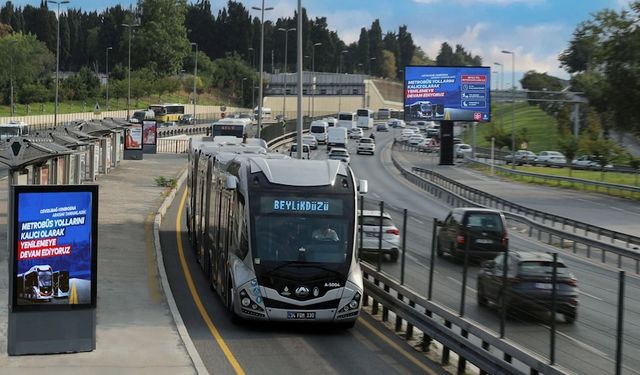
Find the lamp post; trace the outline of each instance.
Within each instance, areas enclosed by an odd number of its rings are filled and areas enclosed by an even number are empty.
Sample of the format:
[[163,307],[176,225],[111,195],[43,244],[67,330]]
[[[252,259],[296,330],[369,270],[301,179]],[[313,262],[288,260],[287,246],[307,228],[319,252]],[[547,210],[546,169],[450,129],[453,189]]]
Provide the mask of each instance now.
[[131,86],[131,48],[132,28],[140,26],[136,24],[122,24],[123,27],[127,27],[129,29],[128,42],[128,70],[127,74],[128,78],[128,85],[127,106],[127,120],[131,119],[130,118],[130,108]]
[[244,81],[248,80],[247,79],[245,76],[241,81],[241,106],[244,106]]
[[285,32],[285,45],[284,56],[283,88],[283,106],[282,113],[283,119],[285,118],[286,104],[286,98],[287,92],[286,94],[287,74],[287,59],[288,37],[288,32],[297,30],[295,28],[291,28],[287,29],[283,28],[279,28],[276,30]]
[[18,42],[15,40],[9,41],[11,48],[12,46],[12,50],[10,54],[10,104],[11,108],[10,110],[11,116],[13,116],[15,112],[14,103],[14,85],[13,87],[14,74],[13,57],[14,53],[13,46]]
[[297,64],[297,108],[296,137],[296,141],[299,146],[297,148],[297,158],[302,160],[302,134],[303,124],[302,109],[303,65],[302,36],[302,0],[297,0],[297,15],[298,13],[297,22],[297,58],[296,56]]
[[60,5],[67,4],[70,2],[66,0],[62,1],[46,0],[50,3],[57,4],[57,33],[56,56],[56,75],[55,96],[54,119],[54,127],[58,126],[57,125],[57,120],[59,97],[59,60],[60,38]]
[[193,119],[195,124],[196,110],[196,104],[197,90],[196,92],[197,84],[197,64],[198,48],[198,44],[191,41],[191,45],[195,47],[195,58],[194,69],[193,90]]
[[369,70],[368,74],[371,75],[371,62],[377,60],[377,58],[376,57],[372,57],[368,60],[370,60],[368,65]]
[[515,169],[515,129],[514,131],[515,123],[515,51],[502,50],[501,52],[505,54],[510,54],[512,57],[512,90],[511,88],[512,94],[512,131],[511,138],[512,144],[512,169]]
[[106,102],[105,109],[107,109],[108,111],[109,105],[109,64],[108,66],[109,57],[108,59],[109,54],[109,50],[113,50],[113,47],[107,47],[105,51],[106,51],[105,63],[106,81]]
[[249,47],[248,50],[248,59],[252,69],[254,69],[254,56],[253,51],[254,53],[254,49],[253,47]]
[[322,46],[322,42],[317,42],[312,45],[312,75],[311,80],[312,100],[312,104],[311,117],[313,118],[315,110],[315,86],[316,82],[315,71],[315,47],[318,46]]
[[[339,73],[342,73],[343,65],[343,57],[345,53],[348,53],[348,50],[342,50],[340,54],[339,71]],[[339,101],[338,104],[339,105],[338,109],[338,113],[341,112],[341,102],[342,92],[342,88],[341,86],[338,90]],[[341,81],[341,77],[338,77],[339,81],[338,84],[340,87]]]
[[257,138],[260,138],[261,132],[262,122],[263,88],[263,84],[264,56],[264,12],[267,10],[273,10],[273,7],[264,8],[264,0],[262,0],[262,5],[260,8],[256,7],[252,7],[252,9],[261,11],[261,31],[260,54],[260,61],[259,66],[260,70],[259,75],[259,92],[258,115],[258,121]]

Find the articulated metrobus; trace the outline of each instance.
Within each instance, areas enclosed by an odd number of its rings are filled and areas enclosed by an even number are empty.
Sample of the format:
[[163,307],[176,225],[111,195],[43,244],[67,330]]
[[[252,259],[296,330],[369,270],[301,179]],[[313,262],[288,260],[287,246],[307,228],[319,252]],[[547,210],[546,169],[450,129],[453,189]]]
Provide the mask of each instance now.
[[17,275],[16,280],[17,287],[16,289],[18,298],[36,301],[49,301],[53,298],[52,283],[52,269],[50,265],[37,265],[32,267],[27,271]]
[[363,289],[362,275],[356,253],[356,217],[359,191],[366,192],[366,181],[357,182],[351,169],[341,162],[330,160],[300,160],[270,152],[243,152],[238,145],[213,145],[207,142],[192,141],[190,146],[188,188],[189,195],[187,224],[193,248],[210,285],[219,295],[235,321],[241,320],[329,322],[348,328],[354,325],[361,308]]
[[185,111],[185,106],[182,104],[157,104],[153,105],[150,105],[148,109],[152,110],[155,114],[155,118],[157,122],[161,123],[174,122],[178,122],[181,118]]

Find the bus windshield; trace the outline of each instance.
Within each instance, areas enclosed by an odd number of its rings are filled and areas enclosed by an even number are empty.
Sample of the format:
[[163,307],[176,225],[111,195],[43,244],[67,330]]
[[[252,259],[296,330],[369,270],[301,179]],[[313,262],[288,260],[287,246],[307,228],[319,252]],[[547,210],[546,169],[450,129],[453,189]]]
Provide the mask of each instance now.
[[351,114],[339,114],[338,120],[343,120],[352,121],[353,119],[353,115]]
[[357,116],[364,117],[369,117],[370,113],[369,110],[365,109],[361,109],[357,110]]
[[213,128],[212,135],[215,136],[233,136],[241,138],[245,135],[245,126],[240,124],[236,125],[224,124],[213,124]]
[[310,197],[306,198],[292,197],[261,196],[259,204],[259,211],[254,218],[255,242],[253,255],[256,262],[282,262],[325,263],[341,264],[350,259],[350,245],[353,234],[353,229],[349,229],[351,224],[344,214],[348,205],[340,198]]

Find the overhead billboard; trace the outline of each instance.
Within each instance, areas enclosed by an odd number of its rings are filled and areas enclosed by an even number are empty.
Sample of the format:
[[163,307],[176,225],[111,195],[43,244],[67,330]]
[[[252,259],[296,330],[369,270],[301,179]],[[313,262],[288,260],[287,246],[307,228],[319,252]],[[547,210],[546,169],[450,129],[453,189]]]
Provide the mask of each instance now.
[[98,185],[52,185],[46,186],[22,185],[12,187],[14,201],[12,251],[13,264],[12,271],[13,284],[12,311],[40,310],[59,310],[80,307],[95,307],[96,301],[97,237]]
[[490,84],[491,80],[489,67],[457,67],[435,66],[407,66],[404,70],[404,121],[426,120],[431,121],[440,121],[444,120],[478,122],[487,122],[491,120],[490,99]]

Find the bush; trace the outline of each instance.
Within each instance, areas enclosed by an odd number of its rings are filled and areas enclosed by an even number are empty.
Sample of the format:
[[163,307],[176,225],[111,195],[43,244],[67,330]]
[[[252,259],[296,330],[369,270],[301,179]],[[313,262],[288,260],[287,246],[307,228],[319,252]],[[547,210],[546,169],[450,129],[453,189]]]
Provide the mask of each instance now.
[[177,184],[177,182],[175,178],[168,178],[163,176],[159,176],[155,178],[156,185],[162,187],[168,187],[175,188]]

